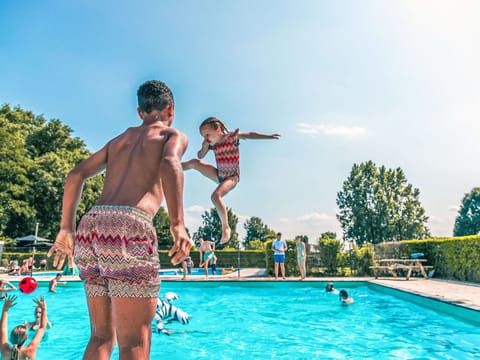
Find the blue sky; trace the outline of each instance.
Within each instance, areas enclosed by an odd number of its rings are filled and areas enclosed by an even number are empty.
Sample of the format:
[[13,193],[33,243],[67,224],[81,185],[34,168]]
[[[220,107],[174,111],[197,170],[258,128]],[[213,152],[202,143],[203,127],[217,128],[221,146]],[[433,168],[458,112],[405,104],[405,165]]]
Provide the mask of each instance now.
[[[258,216],[272,229],[283,232],[287,239],[304,233],[313,241],[324,231],[335,231],[340,238],[342,234],[336,218],[336,197],[354,164],[370,160],[390,168],[402,167],[411,185],[420,189],[420,199],[430,219],[428,224],[433,236],[450,236],[461,200],[480,180],[478,135],[480,131],[480,25],[477,16],[480,12],[480,3],[473,1],[406,0],[284,1],[280,0],[250,1],[170,1],[150,0],[124,1],[67,1],[3,0],[0,5],[0,101],[63,121],[94,151],[128,127],[140,124],[136,112],[136,90],[143,81],[155,78],[165,81],[174,91],[176,103],[175,126],[187,134],[191,142],[184,158],[194,158],[202,142],[197,125],[210,115],[220,117],[230,129],[282,134],[281,140],[248,140],[241,143],[241,182],[224,200],[240,218],[239,229],[250,216]],[[215,184],[192,170],[185,174],[185,202],[187,225],[193,233],[201,223],[201,214],[212,206],[209,199]],[[210,153],[205,160],[215,161]]]

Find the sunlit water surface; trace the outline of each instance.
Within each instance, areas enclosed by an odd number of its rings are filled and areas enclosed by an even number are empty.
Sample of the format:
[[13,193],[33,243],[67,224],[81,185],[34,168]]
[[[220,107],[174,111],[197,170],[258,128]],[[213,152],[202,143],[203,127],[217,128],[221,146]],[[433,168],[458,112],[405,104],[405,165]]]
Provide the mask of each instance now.
[[[341,306],[336,295],[325,293],[323,282],[277,282],[163,282],[161,294],[172,290],[181,298],[174,302],[175,306],[192,315],[191,323],[184,325],[172,323],[165,326],[173,331],[172,335],[153,334],[151,359],[367,359],[470,359],[480,356],[480,327],[434,311],[426,307],[420,306],[374,290],[365,285],[347,287],[348,292],[355,299],[355,303],[347,307]],[[47,300],[49,319],[53,325],[40,345],[36,360],[65,359],[80,360],[89,337],[89,322],[83,286],[60,285],[54,295],[45,287],[40,287],[31,295],[18,294],[17,306],[10,310],[9,331],[15,324],[33,320],[34,304],[31,299],[35,296],[44,295]],[[118,350],[114,349],[112,359],[118,359]]]

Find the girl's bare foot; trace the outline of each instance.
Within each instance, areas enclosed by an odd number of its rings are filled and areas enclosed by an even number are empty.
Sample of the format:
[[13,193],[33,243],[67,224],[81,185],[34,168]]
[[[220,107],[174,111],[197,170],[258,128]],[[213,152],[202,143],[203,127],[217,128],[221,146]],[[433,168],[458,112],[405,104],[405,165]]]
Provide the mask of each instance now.
[[188,170],[194,168],[196,163],[198,163],[198,161],[197,159],[193,159],[185,162],[182,162],[182,166],[183,170]]
[[222,236],[220,242],[221,245],[228,243],[228,242],[230,239],[231,234],[231,230],[230,227],[227,227],[223,228],[222,226]]

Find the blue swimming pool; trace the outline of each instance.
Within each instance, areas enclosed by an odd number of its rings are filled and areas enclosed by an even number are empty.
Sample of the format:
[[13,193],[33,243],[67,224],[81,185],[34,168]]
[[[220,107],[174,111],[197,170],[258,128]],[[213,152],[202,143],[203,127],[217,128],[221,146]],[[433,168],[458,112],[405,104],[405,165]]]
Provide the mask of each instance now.
[[[348,307],[341,306],[336,295],[325,293],[323,282],[171,282],[163,281],[162,294],[168,291],[176,292],[181,298],[173,304],[192,315],[191,323],[184,325],[173,323],[165,326],[175,332],[170,336],[153,334],[151,359],[360,359],[470,359],[480,355],[480,327],[478,323],[465,322],[456,317],[430,309],[427,299],[423,306],[380,291],[365,283],[342,283],[356,302]],[[49,318],[53,325],[39,349],[37,360],[55,359],[80,360],[90,332],[85,298],[82,287],[61,286],[55,294],[48,293],[46,288],[39,288],[34,294],[28,295],[19,294],[18,305],[10,311],[10,330],[13,325],[33,318],[33,296],[46,295],[49,312]],[[116,349],[111,359],[119,358]]]

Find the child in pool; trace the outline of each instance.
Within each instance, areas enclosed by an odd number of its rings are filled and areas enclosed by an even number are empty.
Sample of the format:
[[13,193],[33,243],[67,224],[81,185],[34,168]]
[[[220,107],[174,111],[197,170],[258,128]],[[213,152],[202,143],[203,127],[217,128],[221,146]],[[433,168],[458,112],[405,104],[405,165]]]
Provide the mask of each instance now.
[[[222,233],[220,244],[225,244],[229,241],[231,232],[228,222],[228,214],[226,206],[222,198],[229,193],[236,186],[239,181],[240,170],[239,165],[240,156],[239,153],[239,139],[277,139],[281,136],[277,134],[268,135],[254,132],[241,132],[237,129],[234,131],[228,131],[224,124],[217,117],[209,117],[201,123],[199,128],[200,133],[204,139],[201,148],[198,152],[198,159],[193,159],[181,164],[184,170],[193,169],[197,170],[207,177],[219,184],[213,193],[211,199],[219,215],[222,225]],[[217,167],[199,160],[205,157],[209,150],[213,150],[215,156]]]
[[334,288],[334,284],[332,282],[328,282],[325,288],[326,292],[333,293],[333,294],[337,294],[339,293],[337,289]]
[[354,302],[354,299],[350,297],[349,296],[347,291],[343,289],[339,291],[339,300],[340,300],[342,305],[346,305],[350,304]]

